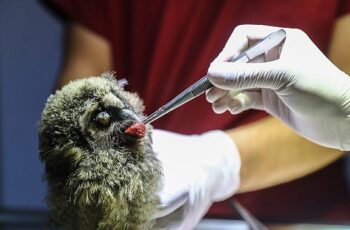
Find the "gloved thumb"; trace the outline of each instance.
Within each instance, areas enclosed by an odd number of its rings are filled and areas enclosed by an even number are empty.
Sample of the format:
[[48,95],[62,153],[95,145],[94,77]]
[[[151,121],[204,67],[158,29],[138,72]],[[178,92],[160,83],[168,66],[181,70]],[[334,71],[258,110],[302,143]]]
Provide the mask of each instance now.
[[227,62],[213,62],[210,66],[208,72],[208,77],[211,83],[218,88],[229,90],[242,90],[247,89],[266,88],[270,89],[275,90],[279,89],[291,81],[292,77],[287,74],[282,68],[281,62],[275,59],[275,61],[260,63],[241,63],[237,62],[233,63]]

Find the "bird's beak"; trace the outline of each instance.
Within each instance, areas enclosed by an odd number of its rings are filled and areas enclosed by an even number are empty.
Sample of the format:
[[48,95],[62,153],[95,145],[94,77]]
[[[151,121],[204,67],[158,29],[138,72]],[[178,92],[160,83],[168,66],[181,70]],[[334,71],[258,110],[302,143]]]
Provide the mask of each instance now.
[[129,122],[128,125],[126,125],[124,132],[126,134],[127,138],[134,140],[138,140],[144,138],[146,133],[146,128],[144,123],[142,123],[140,118],[132,111],[127,109],[123,109],[122,112],[122,116],[123,116],[125,120],[130,120],[130,124]]
[[146,132],[146,128],[144,123],[140,122],[136,122],[132,124],[132,125],[125,129],[125,134],[127,134],[129,136],[133,137],[137,139],[141,139],[145,137]]

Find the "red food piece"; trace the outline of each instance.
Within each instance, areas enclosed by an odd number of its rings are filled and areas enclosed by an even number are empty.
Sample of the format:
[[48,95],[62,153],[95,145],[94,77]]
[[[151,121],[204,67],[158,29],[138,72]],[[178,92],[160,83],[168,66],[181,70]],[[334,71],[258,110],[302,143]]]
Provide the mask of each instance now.
[[143,138],[145,136],[146,130],[145,124],[141,122],[138,122],[133,124],[125,130],[125,133],[129,135],[133,136],[139,139]]

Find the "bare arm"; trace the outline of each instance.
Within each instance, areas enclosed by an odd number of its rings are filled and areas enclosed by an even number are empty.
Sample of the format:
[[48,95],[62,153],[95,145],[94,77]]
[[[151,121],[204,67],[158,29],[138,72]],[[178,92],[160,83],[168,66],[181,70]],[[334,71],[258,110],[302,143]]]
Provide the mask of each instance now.
[[350,47],[349,43],[350,39],[350,14],[349,14],[342,16],[337,22],[335,26],[333,36],[332,38],[328,56],[333,63],[339,68],[345,72],[349,75],[350,73]]
[[85,28],[77,24],[71,24],[67,30],[66,50],[64,63],[59,79],[57,83],[57,88],[60,88],[70,81],[76,79],[88,76],[95,76],[100,74],[105,71],[111,70],[112,66],[111,55],[111,50],[109,42],[105,39],[92,32]]
[[241,170],[241,184],[239,192],[245,192],[252,191],[283,183],[302,177],[315,171],[331,163],[343,155],[341,151],[322,147],[307,140],[297,134],[283,123],[275,118],[269,117],[249,125],[237,129],[229,130],[228,133],[233,139],[238,146],[241,156],[242,163]]
[[[311,173],[333,162],[345,154],[340,151],[322,147],[312,143],[305,139],[299,136],[292,130],[275,118],[270,117],[241,128],[228,131],[229,135],[234,139],[240,151],[242,161],[241,176],[241,186],[238,192],[245,192],[264,188],[293,180]],[[329,56],[332,62],[345,72],[350,73],[350,47],[348,41],[350,41],[350,14],[339,19],[335,26],[333,37],[330,47]]]

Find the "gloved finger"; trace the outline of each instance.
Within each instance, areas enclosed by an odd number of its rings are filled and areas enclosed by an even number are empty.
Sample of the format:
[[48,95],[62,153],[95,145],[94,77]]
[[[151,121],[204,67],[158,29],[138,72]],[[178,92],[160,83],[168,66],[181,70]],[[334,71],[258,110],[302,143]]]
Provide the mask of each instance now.
[[218,63],[212,63],[209,68],[208,73],[208,77],[211,83],[216,87],[228,90],[241,90],[248,89],[267,88],[275,90],[280,89],[293,81],[294,77],[295,76],[287,74],[285,64],[278,60],[264,63],[230,63],[226,62]]
[[271,33],[276,31],[281,28],[261,25],[241,25],[236,27],[227,42],[224,48],[217,58],[214,59],[214,62],[230,61],[228,60],[235,56],[236,56],[259,40],[265,37]]
[[228,105],[228,109],[231,113],[232,114],[237,114],[250,109],[262,109],[261,91],[257,90],[253,91],[245,91],[231,98],[231,102]]
[[206,100],[210,103],[212,103],[221,98],[225,96],[228,92],[229,91],[220,88],[214,87],[212,87],[212,88],[206,91]]
[[[228,90],[220,89],[222,88],[212,87],[211,89],[207,90],[206,95],[206,100],[211,103],[212,103],[227,95],[229,92]],[[238,92],[240,91],[236,91],[236,94],[240,93]],[[230,92],[231,95],[233,95],[233,92]]]
[[216,101],[212,104],[213,109],[215,113],[223,113],[228,110],[229,111],[233,114],[237,114],[250,109],[258,109],[262,110],[263,108],[262,104],[261,91],[259,90],[256,90],[252,91],[245,91],[238,94],[235,92],[231,95],[229,92],[227,95],[220,99]]
[[279,46],[265,52],[264,54],[260,55],[249,61],[249,63],[261,63],[265,62],[272,61],[276,60],[280,58],[281,50],[282,52],[282,48],[283,47]]
[[[273,59],[270,58],[274,57],[273,58],[276,56],[274,54],[272,57],[271,53],[272,54],[278,53],[276,51],[276,49],[271,49],[266,52],[254,58],[249,61],[251,63],[260,63],[269,61],[277,59],[278,58]],[[249,45],[248,46],[250,47],[254,45],[261,40],[259,39],[249,39],[248,41]],[[279,50],[278,48],[277,50]]]
[[216,101],[212,103],[212,107],[213,111],[217,114],[221,114],[228,110],[228,104],[231,103],[232,98],[229,96],[224,96],[224,97],[219,99]]
[[224,96],[223,97],[218,99],[212,103],[212,107],[214,111],[214,112],[219,114],[223,113],[227,110],[230,110],[231,107],[239,106],[239,101],[237,101],[235,100],[235,96],[240,94],[240,91],[235,91],[231,90],[233,91],[228,91],[228,93]]

